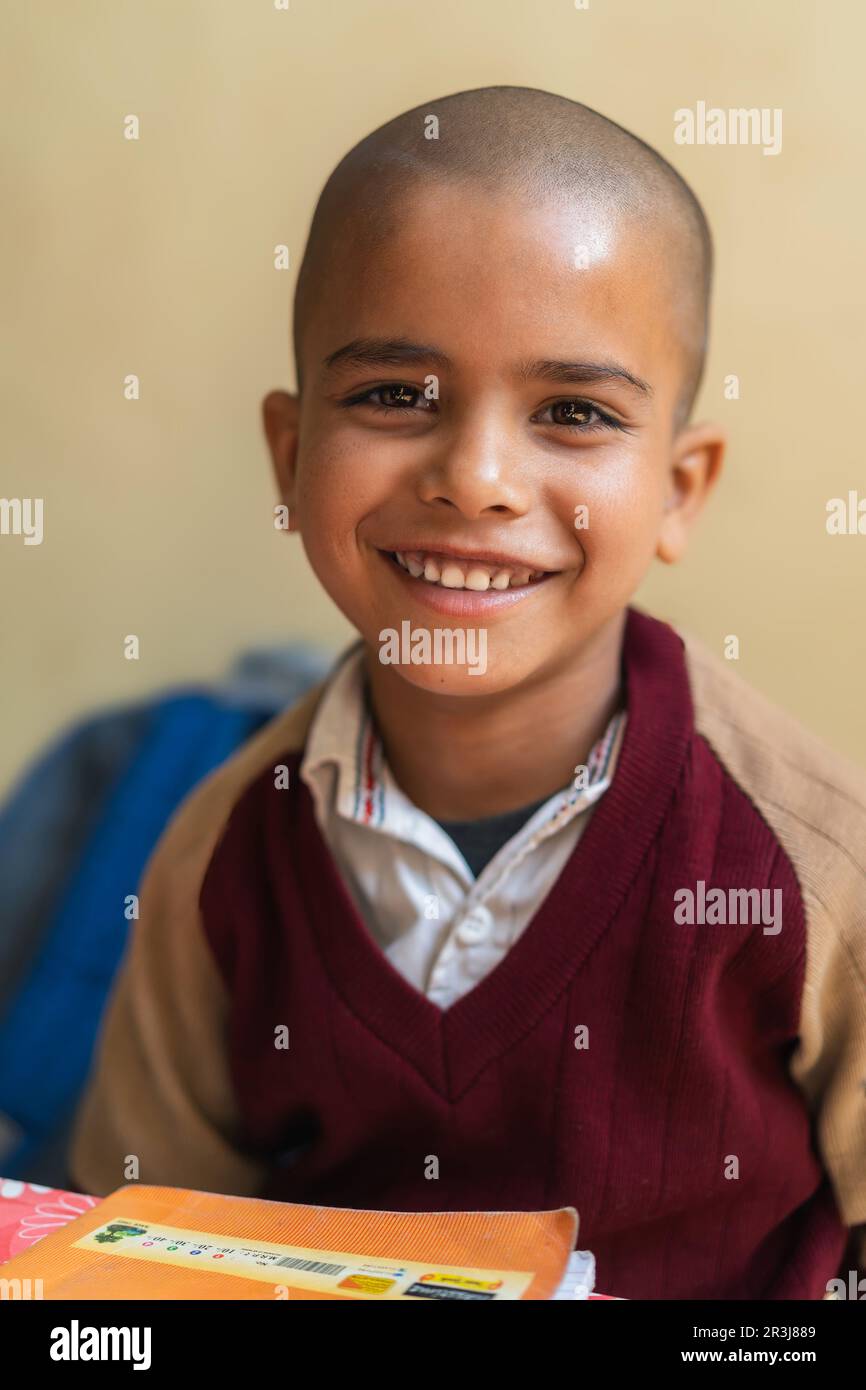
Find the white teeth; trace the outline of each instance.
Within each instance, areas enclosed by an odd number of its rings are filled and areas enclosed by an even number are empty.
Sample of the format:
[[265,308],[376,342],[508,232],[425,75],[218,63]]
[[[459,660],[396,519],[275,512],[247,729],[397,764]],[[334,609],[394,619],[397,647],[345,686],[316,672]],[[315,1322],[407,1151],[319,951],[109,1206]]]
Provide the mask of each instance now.
[[447,559],[440,565],[439,561],[420,552],[393,552],[397,562],[414,577],[451,589],[467,589],[478,592],[484,592],[490,589],[502,591],[510,587],[521,587],[544,576],[544,571],[532,571],[527,568],[496,568],[468,560],[462,561]]
[[440,577],[440,582],[443,587],[455,589],[463,588],[465,584],[463,571],[457,564],[451,563],[446,563],[442,569]]
[[465,579],[465,588],[481,592],[485,591],[489,588],[491,581],[489,573],[481,568],[474,567],[470,569]]

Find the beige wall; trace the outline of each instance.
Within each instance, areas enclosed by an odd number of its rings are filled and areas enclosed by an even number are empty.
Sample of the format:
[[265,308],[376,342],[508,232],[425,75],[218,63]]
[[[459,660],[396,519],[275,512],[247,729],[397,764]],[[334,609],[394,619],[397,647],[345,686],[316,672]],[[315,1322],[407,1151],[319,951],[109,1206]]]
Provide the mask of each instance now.
[[[707,206],[719,248],[714,340],[700,413],[722,415],[732,434],[727,477],[684,565],[652,575],[639,598],[661,615],[685,622],[718,649],[728,632],[741,638],[740,671],[846,753],[865,762],[863,584],[866,537],[826,535],[825,501],[866,485],[861,439],[863,304],[863,17],[857,4],[788,0],[591,0],[585,12],[565,0],[296,0],[284,14],[268,0],[76,0],[2,6],[6,75],[0,138],[14,190],[0,228],[5,297],[2,495],[45,498],[45,538],[41,547],[0,536],[4,715],[0,783],[53,732],[80,710],[192,676],[215,674],[241,645],[302,634],[335,645],[348,631],[308,572],[299,543],[271,530],[271,485],[257,416],[263,390],[291,382],[286,335],[292,275],[273,269],[272,247],[285,241],[296,266],[315,195],[335,160],[368,128],[429,96],[496,82],[546,87],[597,106],[672,157]],[[754,147],[675,147],[672,112],[697,103],[783,108],[783,149],[775,158]],[[121,639],[132,631],[142,639],[141,661],[124,661]],[[741,399],[726,402],[721,385],[728,372],[740,376]],[[125,374],[140,374],[141,401],[123,400]],[[128,112],[141,117],[140,141],[121,138]]]

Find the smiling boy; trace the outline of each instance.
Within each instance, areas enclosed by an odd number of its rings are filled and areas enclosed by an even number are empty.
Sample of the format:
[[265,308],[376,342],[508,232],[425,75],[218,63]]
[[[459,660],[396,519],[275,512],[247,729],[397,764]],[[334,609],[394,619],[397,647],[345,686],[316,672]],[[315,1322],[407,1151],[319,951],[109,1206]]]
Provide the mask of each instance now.
[[[712,244],[703,211],[676,171],[640,140],[584,106],[544,92],[499,87],[449,96],[404,114],[364,139],[335,169],[318,204],[296,290],[294,336],[299,394],[270,393],[263,413],[280,492],[318,579],[361,636],[324,686],[277,720],[194,793],[169,826],[145,876],[139,920],[109,1008],[73,1151],[75,1179],[93,1192],[117,1186],[133,1153],[144,1181],[337,1205],[399,1209],[528,1209],[574,1204],[603,1287],[626,1297],[818,1298],[860,1243],[866,1216],[866,961],[862,909],[866,801],[861,777],[692,641],[628,606],[652,560],[676,561],[719,473],[724,442],[717,426],[689,422],[706,343]],[[732,912],[682,913],[683,895],[707,905],[718,891]],[[771,932],[745,905],[774,902]]]

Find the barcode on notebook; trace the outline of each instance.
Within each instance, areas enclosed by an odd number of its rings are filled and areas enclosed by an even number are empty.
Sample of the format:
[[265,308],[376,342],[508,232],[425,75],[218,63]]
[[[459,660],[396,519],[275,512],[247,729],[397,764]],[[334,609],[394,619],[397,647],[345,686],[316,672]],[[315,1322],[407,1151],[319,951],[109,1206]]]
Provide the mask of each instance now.
[[277,1266],[330,1276],[339,1274],[349,1267],[341,1265],[303,1259],[296,1257],[285,1257],[276,1262]]

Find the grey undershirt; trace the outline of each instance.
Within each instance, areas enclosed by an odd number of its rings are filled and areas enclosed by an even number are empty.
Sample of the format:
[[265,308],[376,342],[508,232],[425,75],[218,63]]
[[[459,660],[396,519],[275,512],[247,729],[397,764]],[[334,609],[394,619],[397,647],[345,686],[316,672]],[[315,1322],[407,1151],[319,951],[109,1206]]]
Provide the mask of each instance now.
[[462,854],[476,878],[504,844],[523,827],[530,818],[550,797],[544,797],[534,803],[506,813],[482,819],[463,821],[441,821],[437,822],[453,841]]

